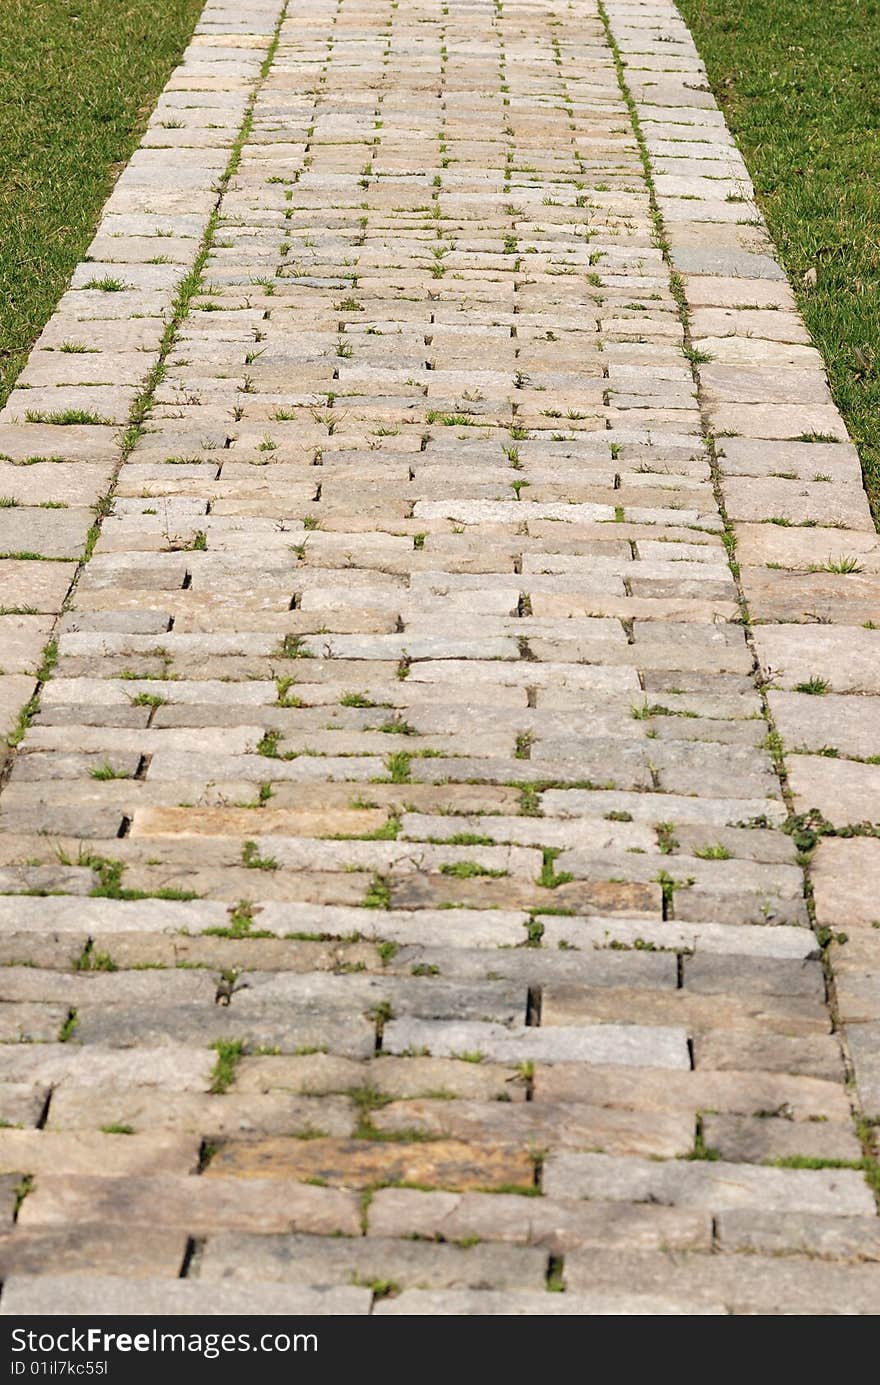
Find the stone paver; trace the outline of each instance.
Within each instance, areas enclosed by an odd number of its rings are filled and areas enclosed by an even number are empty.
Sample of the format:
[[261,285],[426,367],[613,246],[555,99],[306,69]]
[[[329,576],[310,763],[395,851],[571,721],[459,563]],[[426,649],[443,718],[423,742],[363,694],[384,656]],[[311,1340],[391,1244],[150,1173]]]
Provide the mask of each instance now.
[[[0,420],[0,560],[6,577],[0,691],[6,748],[0,804],[0,1170],[4,1182],[1,1313],[624,1315],[878,1312],[877,1121],[880,1116],[880,556],[857,461],[689,35],[670,0],[401,6],[386,0],[208,0],[195,36]],[[142,427],[123,431],[146,379],[152,388]],[[198,283],[176,307],[177,288],[198,262]]]

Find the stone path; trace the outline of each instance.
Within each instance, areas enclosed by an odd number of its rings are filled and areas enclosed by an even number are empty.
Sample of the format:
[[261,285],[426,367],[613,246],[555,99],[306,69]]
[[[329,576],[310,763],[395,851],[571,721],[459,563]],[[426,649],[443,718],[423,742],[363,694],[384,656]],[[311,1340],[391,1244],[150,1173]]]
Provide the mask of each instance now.
[[213,0],[0,420],[4,592],[2,705],[12,743],[0,805],[3,1267],[2,1312],[857,1313],[880,1309],[880,1223],[864,1167],[880,1112],[880,795],[880,551],[850,446],[687,31],[669,1],[531,0]]

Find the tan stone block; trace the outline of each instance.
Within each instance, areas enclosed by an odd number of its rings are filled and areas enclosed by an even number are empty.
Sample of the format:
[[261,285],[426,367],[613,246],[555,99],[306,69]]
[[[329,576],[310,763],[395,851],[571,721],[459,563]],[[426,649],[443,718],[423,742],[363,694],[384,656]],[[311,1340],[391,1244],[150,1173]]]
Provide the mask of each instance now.
[[692,1149],[693,1129],[690,1117],[668,1113],[632,1113],[610,1108],[576,1104],[552,1106],[546,1103],[490,1103],[468,1100],[415,1100],[392,1103],[372,1115],[373,1122],[379,1129],[401,1135],[414,1131],[430,1137],[450,1137],[470,1141],[478,1149],[488,1139],[505,1140],[531,1149],[574,1148],[597,1150],[617,1154],[642,1154],[658,1157],[681,1157]]
[[2,559],[0,563],[0,578],[3,590],[3,604],[8,608],[27,608],[42,612],[58,613],[69,589],[75,570],[75,564],[62,562],[52,563],[22,559]]
[[530,1187],[533,1179],[533,1161],[525,1151],[495,1144],[478,1145],[452,1140],[432,1140],[413,1144],[323,1139],[303,1141],[270,1139],[250,1142],[241,1141],[222,1146],[203,1175],[208,1181],[215,1178],[309,1180],[345,1187],[365,1187],[377,1182],[420,1184],[467,1189],[513,1185]]
[[7,1171],[22,1170],[36,1175],[89,1174],[99,1167],[105,1176],[119,1177],[150,1173],[184,1174],[195,1172],[199,1162],[199,1140],[191,1136],[160,1133],[147,1133],[135,1135],[109,1134],[87,1131],[66,1131],[2,1129],[0,1133],[0,1168]]
[[41,663],[43,649],[47,642],[52,626],[51,615],[0,615],[0,668],[4,674],[17,674],[34,673]]
[[287,837],[327,837],[335,835],[367,836],[382,827],[387,819],[387,813],[379,809],[338,810],[332,811],[263,808],[256,814],[249,809],[152,807],[137,810],[132,819],[130,835],[136,837],[185,839],[190,838],[233,837],[249,838],[277,835]]
[[806,813],[815,808],[830,822],[839,827],[849,824],[880,823],[880,765],[870,765],[830,757],[798,755],[788,757],[788,777],[797,813]]
[[208,1235],[221,1228],[248,1231],[306,1231],[318,1234],[360,1235],[360,1195],[335,1188],[314,1187],[290,1178],[226,1178],[201,1176],[146,1175],[118,1178],[89,1175],[70,1176],[42,1174],[20,1209],[18,1225],[31,1228],[87,1223],[129,1229],[145,1224],[187,1230],[190,1235]]
[[872,928],[880,924],[880,842],[873,837],[847,839],[822,838],[811,865],[817,921],[820,926],[843,931],[855,928]]

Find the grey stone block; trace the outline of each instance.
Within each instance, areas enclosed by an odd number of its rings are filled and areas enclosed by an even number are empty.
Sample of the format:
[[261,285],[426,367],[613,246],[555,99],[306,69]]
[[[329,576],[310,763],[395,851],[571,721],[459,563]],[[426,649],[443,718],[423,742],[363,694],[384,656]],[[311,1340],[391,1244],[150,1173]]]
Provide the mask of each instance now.
[[5,1282],[0,1307],[0,1316],[169,1316],[264,1316],[361,1315],[369,1312],[371,1296],[368,1290],[343,1285],[325,1289],[292,1286],[260,1285],[210,1286],[197,1281],[133,1279],[93,1275],[13,1275]]

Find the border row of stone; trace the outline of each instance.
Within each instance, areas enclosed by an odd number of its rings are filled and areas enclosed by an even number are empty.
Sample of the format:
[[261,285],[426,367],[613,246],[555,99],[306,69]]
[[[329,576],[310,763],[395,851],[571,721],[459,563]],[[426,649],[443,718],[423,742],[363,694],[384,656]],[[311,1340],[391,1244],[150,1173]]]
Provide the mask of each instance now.
[[[0,615],[0,736],[13,737],[47,667],[45,649],[75,581],[79,562],[87,555],[124,452],[127,428],[158,362],[180,289],[197,262],[230,159],[241,134],[284,8],[283,0],[255,0],[245,8],[228,0],[208,0],[188,47],[161,94],[142,143],[116,182],[88,251],[37,342],[0,416],[0,575],[4,599]],[[194,148],[178,117],[185,108],[190,125],[195,111],[205,134],[204,146]]]
[[783,740],[790,809],[804,820],[805,842],[819,840],[809,872],[817,928],[830,931],[837,1019],[843,1027],[863,1112],[870,1119],[880,1118],[880,1004],[875,979],[880,962],[880,712],[880,631],[876,627],[880,543],[870,514],[857,455],[829,390],[822,358],[812,343],[756,202],[750,176],[708,85],[705,68],[686,25],[671,0],[620,0],[605,9],[638,122],[671,264],[680,279],[706,432],[714,439],[719,492],[735,544],[735,555],[769,713]]

